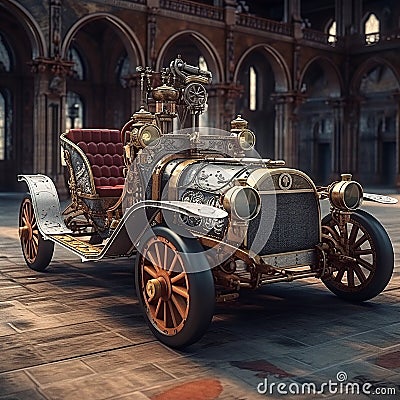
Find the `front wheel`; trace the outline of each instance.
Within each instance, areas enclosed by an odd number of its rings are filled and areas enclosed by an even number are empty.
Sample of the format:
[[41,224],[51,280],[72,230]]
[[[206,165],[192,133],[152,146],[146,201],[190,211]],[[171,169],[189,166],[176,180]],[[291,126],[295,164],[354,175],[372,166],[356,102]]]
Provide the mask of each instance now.
[[[157,339],[170,347],[179,348],[187,346],[199,340],[209,326],[213,315],[215,302],[215,289],[211,270],[203,267],[208,264],[206,259],[202,252],[203,248],[194,237],[182,237],[166,227],[155,227],[140,241],[143,243],[136,257],[135,276],[136,292],[146,320],[151,330]],[[196,265],[202,265],[201,271],[196,272]]]
[[330,275],[322,279],[327,288],[340,297],[352,302],[359,302],[371,299],[383,291],[391,278],[394,266],[394,256],[391,241],[385,229],[376,218],[362,210],[358,210],[351,214],[350,220],[344,227],[341,233],[337,221],[333,219],[331,215],[327,215],[322,221],[322,227],[323,241],[327,243],[331,249],[328,255],[328,261],[334,272]]
[[19,217],[19,234],[21,246],[24,258],[28,267],[36,271],[44,271],[49,264],[52,258],[54,250],[54,243],[43,238],[38,228],[37,222],[32,202],[30,195],[28,195],[23,198],[20,208]]

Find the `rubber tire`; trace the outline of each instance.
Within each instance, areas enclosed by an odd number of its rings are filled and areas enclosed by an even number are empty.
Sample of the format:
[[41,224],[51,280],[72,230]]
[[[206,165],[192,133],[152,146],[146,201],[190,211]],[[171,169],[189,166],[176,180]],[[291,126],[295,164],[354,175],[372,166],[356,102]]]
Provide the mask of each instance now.
[[[322,279],[327,288],[339,297],[351,302],[362,302],[374,298],[384,290],[391,278],[394,267],[394,255],[391,241],[385,229],[377,219],[367,212],[362,210],[356,210],[351,216],[351,220],[358,222],[365,229],[372,239],[372,244],[376,252],[376,268],[368,278],[369,282],[365,287],[357,291],[348,291],[342,290],[333,284],[330,279]],[[323,218],[322,225],[327,225],[332,218],[330,214]]]
[[[39,272],[43,272],[47,268],[51,261],[53,256],[54,250],[54,242],[49,240],[45,240],[39,232],[38,239],[38,248],[37,255],[34,261],[32,262],[28,259],[26,253],[25,255],[24,246],[21,238],[20,240],[22,252],[26,263],[29,268],[35,271]],[[22,218],[22,208],[25,202],[28,201],[30,202],[33,208],[32,202],[30,194],[28,194],[23,197],[20,207],[19,214],[19,226],[21,226]]]
[[[215,303],[215,292],[213,276],[210,268],[201,272],[188,273],[190,302],[190,306],[186,322],[182,330],[173,336],[168,336],[156,328],[148,317],[144,301],[142,296],[140,263],[141,257],[140,251],[137,252],[135,264],[135,286],[138,299],[145,319],[154,336],[162,343],[172,348],[184,348],[196,342],[204,335],[210,324],[214,313]],[[151,237],[158,236],[163,237],[169,241],[182,253],[182,257],[185,258],[185,253],[198,253],[196,259],[202,258],[203,266],[208,264],[204,255],[200,253],[204,250],[195,237],[182,237],[167,227],[158,226],[152,228],[153,233],[146,233],[140,241],[142,247]]]

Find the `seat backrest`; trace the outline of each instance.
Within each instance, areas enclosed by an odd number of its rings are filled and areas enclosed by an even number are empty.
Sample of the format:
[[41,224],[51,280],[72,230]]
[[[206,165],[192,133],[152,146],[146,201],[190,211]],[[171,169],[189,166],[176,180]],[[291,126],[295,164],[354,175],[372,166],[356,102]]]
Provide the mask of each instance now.
[[85,154],[91,166],[93,174],[95,186],[110,186],[123,185],[124,181],[123,170],[124,170],[123,151],[123,145],[121,141],[119,130],[99,129],[71,129],[67,132],[66,137],[80,147]]

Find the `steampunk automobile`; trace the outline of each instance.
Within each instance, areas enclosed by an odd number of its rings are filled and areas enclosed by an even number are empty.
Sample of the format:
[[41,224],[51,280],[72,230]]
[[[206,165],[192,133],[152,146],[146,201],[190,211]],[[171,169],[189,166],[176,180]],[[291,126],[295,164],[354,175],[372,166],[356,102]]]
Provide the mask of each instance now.
[[[340,180],[319,188],[304,172],[286,167],[284,161],[259,158],[254,152],[255,136],[244,119],[239,116],[232,121],[230,132],[199,127],[199,119],[207,104],[207,85],[211,80],[211,73],[187,64],[179,57],[160,73],[155,73],[149,68],[140,68],[142,106],[121,129],[70,129],[60,136],[69,175],[68,181],[71,203],[61,213],[58,195],[51,178],[43,175],[20,175],[19,180],[26,182],[30,192],[22,201],[19,217],[19,234],[24,258],[29,267],[37,271],[44,271],[51,261],[55,243],[80,256],[83,261],[95,261],[135,256],[135,288],[144,316],[154,335],[162,342],[172,347],[187,346],[202,337],[212,318],[215,302],[235,300],[243,288],[255,289],[267,284],[313,277],[319,279],[335,294],[349,301],[360,302],[376,297],[388,284],[395,266],[391,242],[383,226],[371,215],[360,209],[363,199],[389,203],[397,201],[389,197],[365,194],[360,184],[344,173]],[[321,219],[320,202],[326,198],[330,203],[330,213]]]

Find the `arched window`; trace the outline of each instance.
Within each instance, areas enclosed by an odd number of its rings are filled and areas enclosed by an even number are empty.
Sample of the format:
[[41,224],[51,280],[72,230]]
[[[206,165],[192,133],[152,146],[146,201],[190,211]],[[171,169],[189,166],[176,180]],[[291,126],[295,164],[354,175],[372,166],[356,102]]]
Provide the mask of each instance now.
[[115,72],[116,72],[117,80],[123,88],[127,88],[128,87],[128,83],[126,79],[132,72],[130,61],[127,55],[125,53],[119,60],[117,64]]
[[0,32],[0,72],[10,72],[11,70],[12,65],[11,59],[11,55],[5,40],[2,34]]
[[375,14],[371,13],[367,19],[364,26],[365,30],[365,36],[366,44],[369,45],[374,44],[379,41],[380,22],[379,21]]
[[[204,112],[200,115],[199,122],[200,127],[207,127],[208,125],[208,102],[205,106]],[[198,66],[201,70],[208,71],[208,66],[204,56],[200,55],[198,59]]]
[[83,62],[82,58],[76,48],[72,47],[71,46],[69,53],[69,58],[71,62],[72,60],[75,64],[73,68],[74,74],[74,78],[80,80],[84,80],[85,78],[85,71]]
[[6,116],[6,108],[5,99],[2,93],[0,91],[0,160],[4,160],[5,158],[5,139],[6,137],[5,132],[6,120],[5,122]]
[[336,22],[334,19],[328,26],[327,30],[328,38],[328,43],[333,44],[337,41],[337,29]]
[[256,69],[252,66],[250,66],[249,71],[249,108],[252,112],[257,110],[257,74]]
[[84,105],[81,97],[77,93],[69,91],[66,98],[66,129],[77,128],[82,128],[84,124]]
[[11,107],[11,95],[9,91],[5,89],[6,90],[0,90],[0,160],[7,160],[11,158],[12,144],[10,132],[10,127],[12,115]]
[[208,66],[206,61],[204,57],[203,56],[199,56],[198,65],[201,70],[205,70],[206,71],[208,70]]

